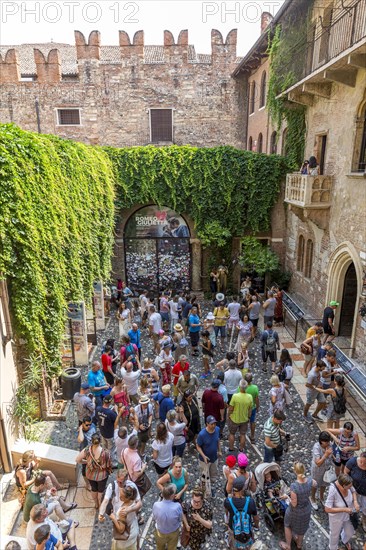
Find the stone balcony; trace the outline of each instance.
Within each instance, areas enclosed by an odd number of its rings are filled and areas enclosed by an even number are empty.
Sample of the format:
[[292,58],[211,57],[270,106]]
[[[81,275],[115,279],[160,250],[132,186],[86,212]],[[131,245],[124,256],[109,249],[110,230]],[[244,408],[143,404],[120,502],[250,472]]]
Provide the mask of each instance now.
[[328,175],[316,176],[309,176],[298,173],[291,173],[286,176],[285,202],[289,204],[291,210],[302,219],[309,218],[320,227],[325,228],[328,219],[327,212],[331,205],[331,195],[332,191],[333,177]]

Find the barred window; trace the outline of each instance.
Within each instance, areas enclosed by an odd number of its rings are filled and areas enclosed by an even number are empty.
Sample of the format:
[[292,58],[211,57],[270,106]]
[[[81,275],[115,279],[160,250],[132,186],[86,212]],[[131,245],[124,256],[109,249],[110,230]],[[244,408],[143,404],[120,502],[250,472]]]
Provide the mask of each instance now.
[[150,112],[151,136],[151,142],[155,143],[160,141],[167,142],[173,142],[173,130],[172,109],[151,109]]
[[81,124],[80,119],[80,110],[78,109],[58,109],[58,124],[61,125],[79,125]]

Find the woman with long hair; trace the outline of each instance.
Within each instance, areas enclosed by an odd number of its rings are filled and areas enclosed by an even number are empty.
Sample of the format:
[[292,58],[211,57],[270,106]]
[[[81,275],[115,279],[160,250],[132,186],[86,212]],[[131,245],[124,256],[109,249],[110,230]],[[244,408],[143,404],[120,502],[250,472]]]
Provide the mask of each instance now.
[[131,327],[131,313],[129,308],[127,307],[126,302],[121,302],[118,309],[116,316],[118,320],[119,324],[119,334],[120,338],[125,337],[123,336],[128,336],[128,333]]
[[167,428],[165,424],[161,422],[157,426],[156,431],[156,435],[155,439],[152,444],[154,465],[157,473],[161,476],[168,469],[172,462],[173,457],[172,446],[173,448],[174,437],[172,433],[168,432]]
[[330,485],[328,496],[325,505],[324,509],[329,518],[329,533],[330,537],[329,544],[329,550],[337,550],[339,546],[339,536],[347,550],[351,550],[350,540],[355,532],[354,528],[350,520],[350,516],[355,509],[358,513],[360,509],[357,499],[357,494],[353,486],[352,478],[346,474],[340,474],[334,484]]
[[178,501],[183,502],[186,490],[188,489],[188,485],[189,479],[187,470],[183,467],[182,462],[182,458],[179,456],[174,456],[172,464],[170,469],[163,476],[159,478],[156,484],[159,490],[162,491],[165,484],[170,483],[174,484],[177,489],[174,500]]
[[112,472],[110,453],[101,446],[101,436],[98,434],[93,434],[91,441],[91,445],[85,448],[77,455],[76,460],[77,464],[86,463],[86,477],[89,481],[91,489],[91,494],[95,504],[95,508],[98,510],[103,499],[103,495],[105,490],[109,474]]
[[279,359],[279,371],[278,375],[280,380],[284,383],[287,389],[288,389],[290,383],[293,376],[293,371],[292,360],[288,349],[283,348]]

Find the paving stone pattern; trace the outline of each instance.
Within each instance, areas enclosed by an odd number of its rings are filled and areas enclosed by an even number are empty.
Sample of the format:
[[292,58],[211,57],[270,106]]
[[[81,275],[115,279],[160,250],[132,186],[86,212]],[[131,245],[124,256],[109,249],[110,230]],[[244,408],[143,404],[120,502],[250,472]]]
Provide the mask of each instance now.
[[[292,472],[292,465],[297,460],[304,462],[309,473],[311,461],[311,450],[319,432],[318,424],[308,425],[303,423],[302,416],[303,403],[294,386],[289,390],[294,401],[286,413],[287,419],[284,424],[284,429],[292,435],[289,450],[281,464],[282,475],[289,485],[295,478]],[[263,423],[268,417],[268,398],[270,373],[263,373],[259,341],[255,341],[250,347],[250,361],[255,383],[259,386],[261,406],[257,418],[256,442],[254,446],[247,440],[246,450],[252,470],[263,461]],[[78,450],[77,437],[77,420],[73,404],[71,405],[65,422],[48,422],[44,427],[41,438],[51,444]],[[303,545],[303,550],[325,550],[328,546],[328,518],[319,504],[319,510],[313,513],[312,520]],[[226,548],[224,537],[225,531],[223,501],[224,497],[222,476],[217,486],[216,496],[212,503],[214,511],[212,536],[207,540],[203,548],[214,547],[220,549]],[[153,487],[145,498],[143,508],[146,521],[139,533],[145,537],[141,541],[143,550],[156,548],[153,534],[154,522],[149,521],[152,507],[158,496],[158,490],[154,485],[158,476],[151,462],[147,471],[153,483]],[[108,549],[111,545],[111,523],[108,519],[103,523],[99,523],[96,516],[89,509],[85,520],[93,529],[89,549],[93,550]],[[264,521],[261,521],[260,531],[256,535],[256,539],[264,542],[269,549],[278,548],[278,541],[283,539],[283,522],[279,522],[273,535],[266,527]],[[190,489],[197,482],[198,460],[196,451],[186,452],[182,460],[190,475]],[[98,347],[94,357],[99,360],[101,344],[109,337],[118,338],[118,325],[113,313],[106,330],[98,335]],[[152,344],[144,330],[143,343],[143,356],[153,357]],[[201,358],[191,357],[189,361],[193,372],[198,376],[202,371]],[[219,462],[219,473],[221,477],[225,458],[228,454],[227,429],[225,429],[223,455]],[[361,549],[364,532],[359,528],[357,535],[352,542],[354,549]],[[202,391],[209,386],[212,378],[200,382]],[[80,522],[80,528],[86,526],[80,509],[77,518]],[[83,381],[87,375],[87,368],[81,368]],[[216,352],[215,362],[220,360],[224,354]],[[147,456],[151,456],[151,448],[147,447]],[[208,310],[209,304],[205,304],[205,314]],[[88,550],[84,548],[79,546],[79,550]]]

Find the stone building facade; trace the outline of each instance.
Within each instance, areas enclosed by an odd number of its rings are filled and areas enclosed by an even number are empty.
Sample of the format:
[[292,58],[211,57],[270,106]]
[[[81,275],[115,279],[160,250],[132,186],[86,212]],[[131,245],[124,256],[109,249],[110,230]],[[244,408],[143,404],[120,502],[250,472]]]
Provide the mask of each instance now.
[[15,47],[1,46],[0,78],[1,90],[0,123],[12,122],[27,130],[44,132],[87,143],[120,147],[133,145],[168,144],[203,146],[231,145],[239,148],[243,146],[243,114],[238,107],[240,102],[238,83],[230,77],[238,61],[236,54],[237,30],[231,30],[224,41],[220,31],[211,30],[211,55],[198,54],[188,40],[188,30],[180,31],[177,43],[170,31],[164,31],[164,45],[144,45],[144,31],[135,32],[132,42],[125,31],[119,32],[119,46],[102,46],[100,32],[92,31],[87,42],[82,33],[75,31],[75,46],[66,44],[27,44]]
[[319,165],[319,176],[302,176],[298,174],[288,174],[285,197],[288,205],[286,247],[286,266],[293,272],[291,289],[313,318],[321,318],[323,309],[331,299],[339,302],[335,323],[337,334],[342,337],[340,346],[346,348],[345,352],[363,361],[366,355],[366,324],[359,314],[360,307],[366,298],[366,111],[366,4],[357,0],[348,11],[336,0],[326,2],[315,0],[311,17],[313,37],[307,49],[300,53],[299,60],[303,61],[303,78],[286,92],[289,100],[306,106],[306,158],[315,155]]

